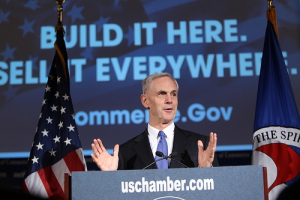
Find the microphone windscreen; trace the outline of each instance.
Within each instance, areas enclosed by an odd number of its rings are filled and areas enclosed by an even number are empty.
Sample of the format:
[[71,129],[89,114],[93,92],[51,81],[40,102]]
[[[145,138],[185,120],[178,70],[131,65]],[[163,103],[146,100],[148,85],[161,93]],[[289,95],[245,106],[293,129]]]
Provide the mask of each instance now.
[[163,157],[164,155],[162,152],[158,151],[156,151],[156,155],[160,157]]
[[174,152],[170,154],[170,157],[173,158],[177,156],[179,154],[176,152]]

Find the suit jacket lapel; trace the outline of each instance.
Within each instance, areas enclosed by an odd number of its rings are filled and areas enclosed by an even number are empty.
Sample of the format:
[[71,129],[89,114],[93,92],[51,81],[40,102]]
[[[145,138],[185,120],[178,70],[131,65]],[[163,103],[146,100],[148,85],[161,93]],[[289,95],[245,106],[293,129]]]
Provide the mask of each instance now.
[[[186,152],[185,151],[190,143],[191,142],[188,138],[189,134],[185,132],[180,131],[177,126],[175,126],[174,133],[174,139],[172,153],[175,152],[179,153],[178,154],[174,159],[180,162],[182,162],[184,156]],[[173,162],[171,159],[170,168],[185,168],[182,165],[173,160]]]
[[[151,150],[148,137],[148,133],[147,129],[135,139],[136,144],[135,144],[134,148],[138,157],[141,161],[141,168],[143,168],[155,161]],[[147,168],[148,169],[157,169],[156,163],[152,165]]]

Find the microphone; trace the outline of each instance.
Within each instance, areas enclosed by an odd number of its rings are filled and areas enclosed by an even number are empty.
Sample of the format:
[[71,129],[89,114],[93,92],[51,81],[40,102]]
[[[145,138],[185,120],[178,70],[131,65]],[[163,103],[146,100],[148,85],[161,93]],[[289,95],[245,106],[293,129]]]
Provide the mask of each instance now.
[[163,160],[163,159],[167,159],[170,158],[170,159],[175,161],[177,162],[186,168],[190,168],[188,167],[182,163],[176,160],[177,159],[172,159],[178,155],[178,153],[176,152],[171,153],[169,156],[164,155],[162,152],[158,151],[156,151],[156,155],[160,157],[163,157],[151,163],[142,169],[142,170],[146,169],[157,162]]
[[157,162],[162,160],[165,159],[171,158],[172,156],[175,152],[174,153],[169,155],[170,156],[165,156],[162,152],[158,151],[156,151],[156,155],[160,157],[163,157],[161,158],[157,160],[156,160],[148,165],[142,169],[142,170],[146,169]]
[[165,156],[162,152],[158,151],[156,151],[156,155],[163,158],[164,159],[166,159],[172,155],[170,154],[169,156]]
[[172,159],[178,155],[178,153],[176,152],[174,152],[172,153],[168,156],[170,159],[175,161],[186,168],[190,168],[189,167],[179,161],[175,159]]
[[186,168],[190,168],[179,161],[175,159],[172,159],[178,155],[178,153],[176,152],[171,153],[169,156],[165,156],[162,152],[158,151],[156,153],[157,156],[162,157],[165,159],[171,158],[170,159],[175,161]]

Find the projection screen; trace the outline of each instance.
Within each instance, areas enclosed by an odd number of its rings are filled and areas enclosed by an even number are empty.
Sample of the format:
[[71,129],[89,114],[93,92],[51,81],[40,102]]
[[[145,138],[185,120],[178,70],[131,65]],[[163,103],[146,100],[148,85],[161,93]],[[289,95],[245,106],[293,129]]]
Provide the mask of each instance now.
[[[71,81],[71,95],[75,112],[75,117],[83,149],[89,152],[93,138],[101,138],[107,149],[112,149],[115,144],[120,144],[145,130],[149,119],[148,112],[140,103],[141,82],[147,75],[159,72],[170,72],[179,82],[179,105],[175,123],[181,128],[207,135],[212,131],[218,133],[218,150],[251,150],[256,98],[264,38],[267,22],[266,15],[267,1],[255,0],[250,1],[230,0],[101,0],[97,1],[67,0],[63,5],[63,22],[66,31],[65,38],[69,60],[69,70]],[[54,56],[55,28],[57,21],[57,5],[54,0],[33,1],[3,0],[0,4],[0,23],[1,33],[0,42],[0,151],[2,156],[7,155],[13,156],[18,153],[30,151],[41,109],[48,74]],[[300,81],[298,73],[300,57],[300,4],[298,0],[276,0],[277,16],[280,43],[298,107],[300,98]]]

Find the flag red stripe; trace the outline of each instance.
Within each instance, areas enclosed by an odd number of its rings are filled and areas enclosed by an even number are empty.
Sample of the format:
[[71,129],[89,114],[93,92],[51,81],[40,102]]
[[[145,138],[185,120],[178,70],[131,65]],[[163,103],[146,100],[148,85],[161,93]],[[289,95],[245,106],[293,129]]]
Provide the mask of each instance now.
[[70,172],[75,171],[85,171],[85,169],[80,158],[79,157],[76,151],[72,151],[63,158],[66,164],[69,169]]
[[64,193],[62,188],[61,188],[59,183],[57,179],[50,166],[50,167],[43,168],[37,171],[39,175],[41,180],[43,183],[48,195],[50,199],[59,199],[63,200],[64,198]]
[[30,193],[25,182],[26,181],[23,181],[21,186],[21,190],[23,193],[30,194]]

